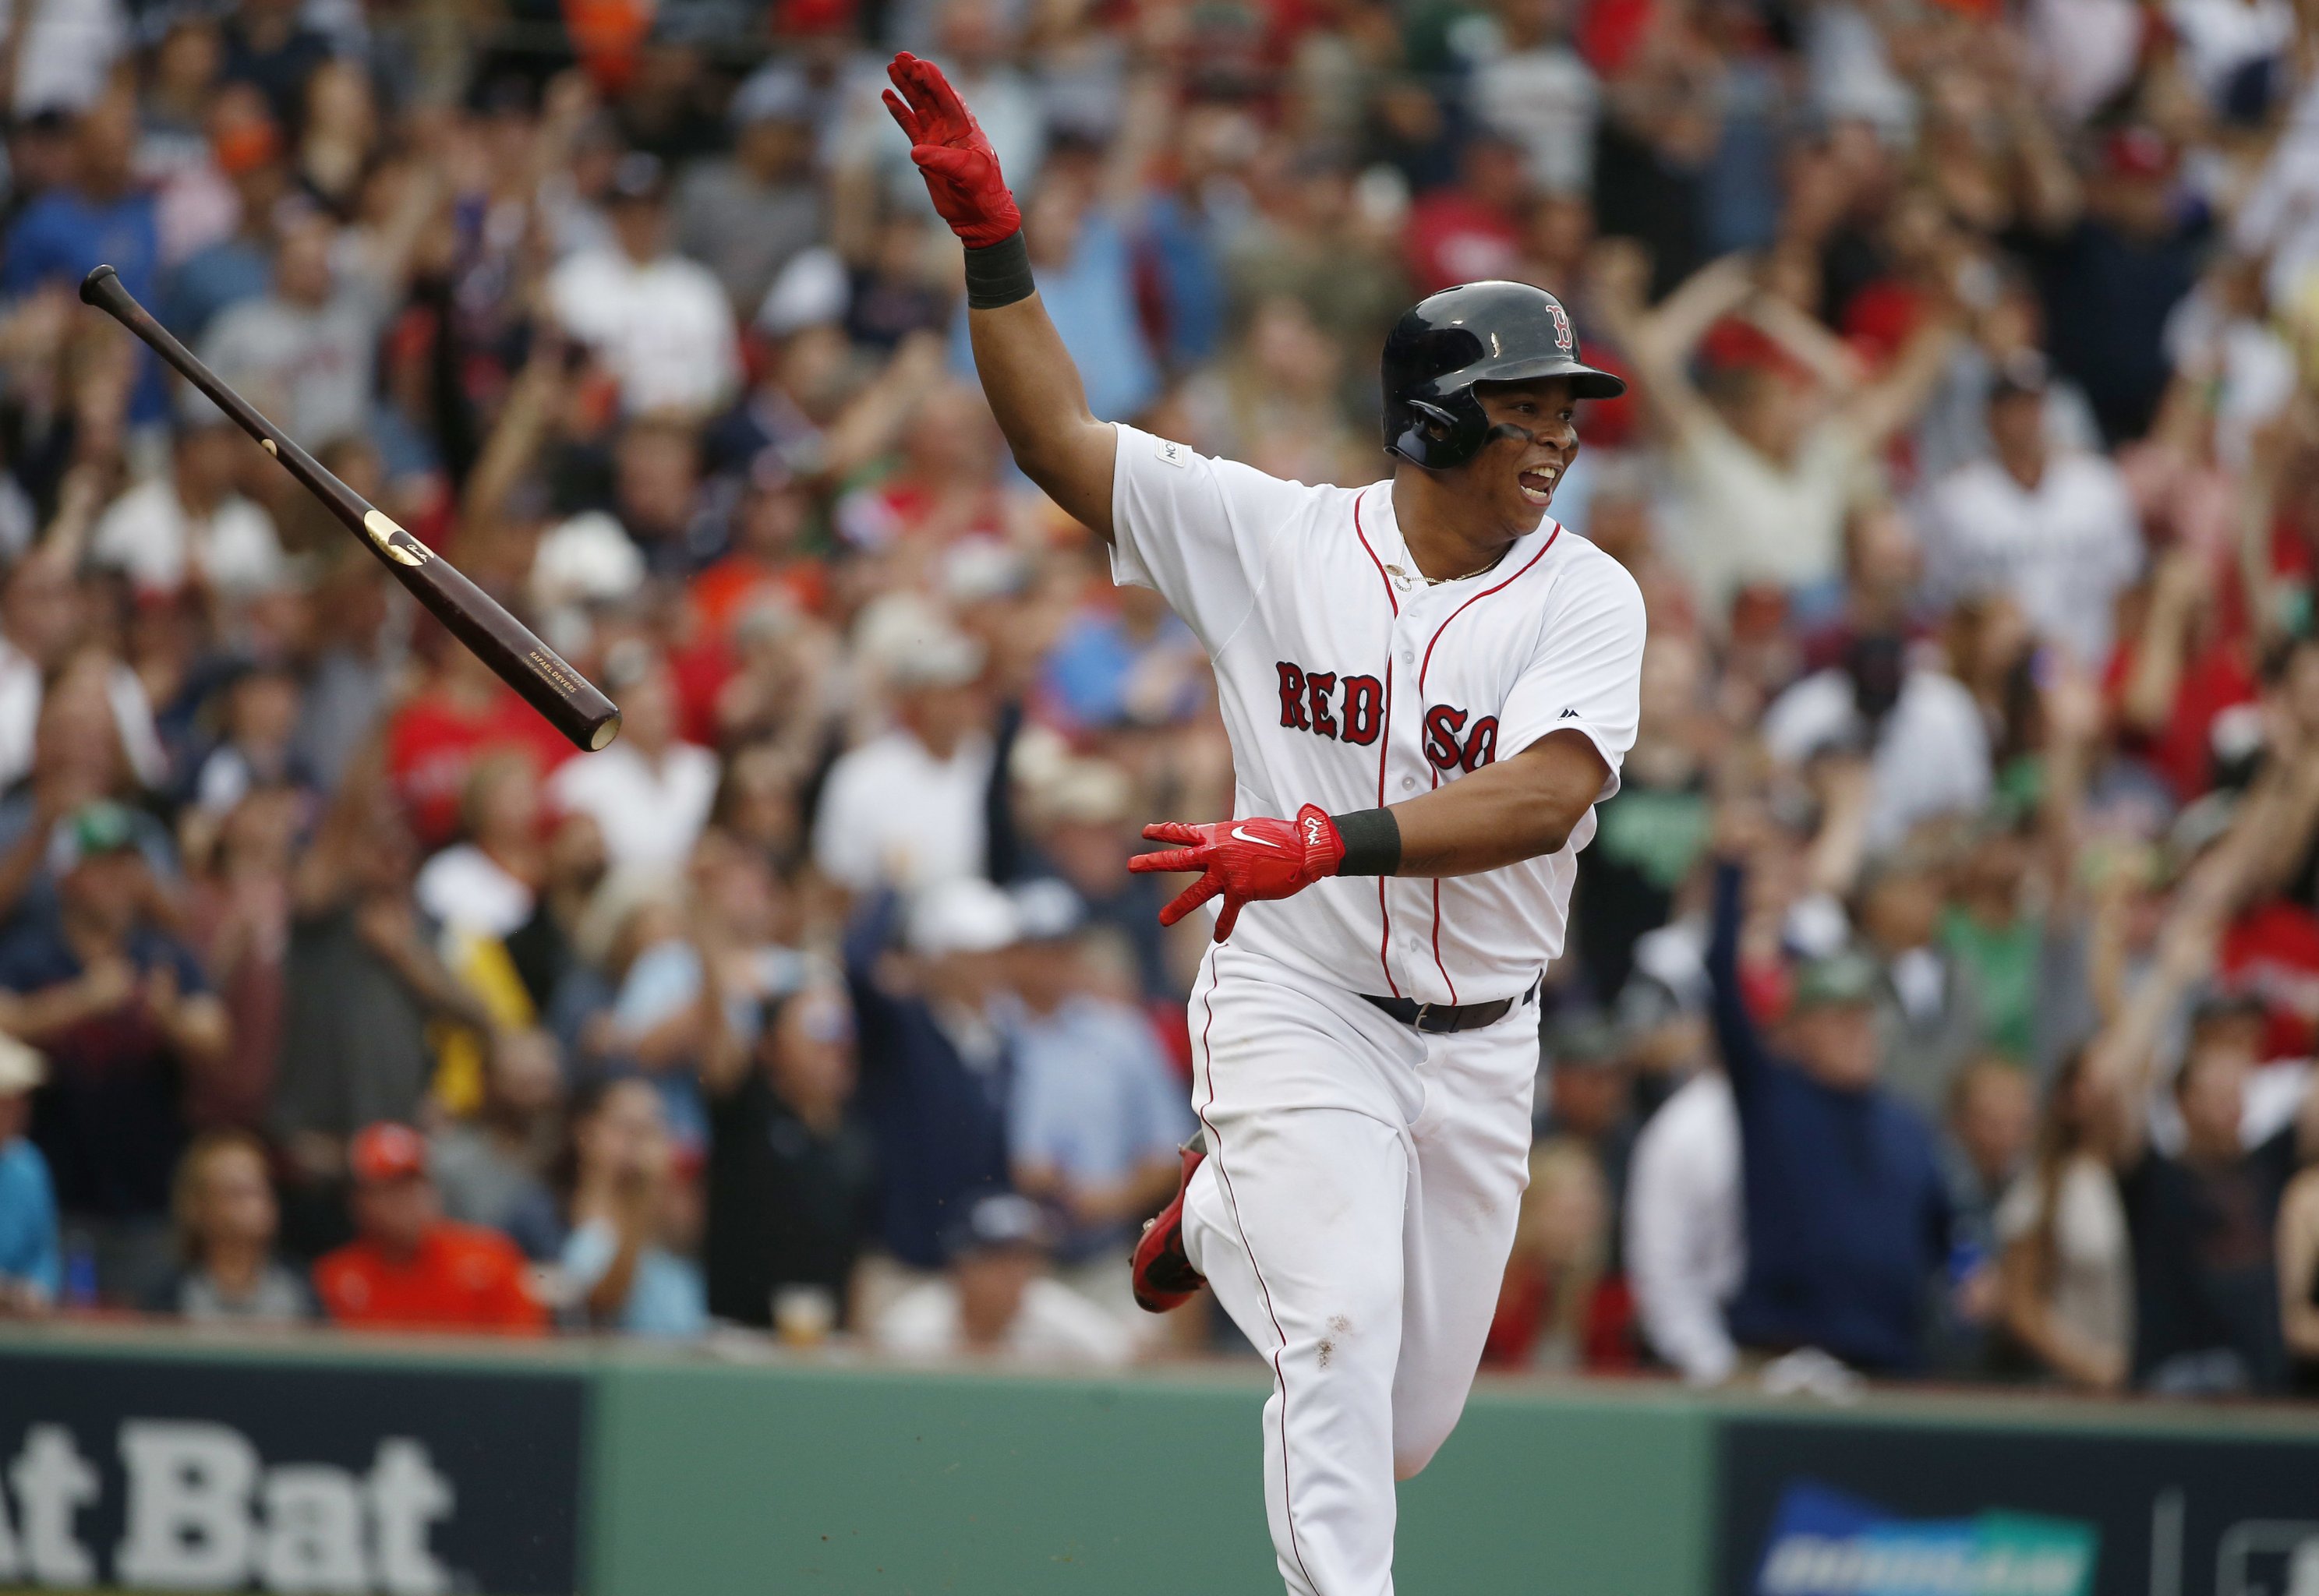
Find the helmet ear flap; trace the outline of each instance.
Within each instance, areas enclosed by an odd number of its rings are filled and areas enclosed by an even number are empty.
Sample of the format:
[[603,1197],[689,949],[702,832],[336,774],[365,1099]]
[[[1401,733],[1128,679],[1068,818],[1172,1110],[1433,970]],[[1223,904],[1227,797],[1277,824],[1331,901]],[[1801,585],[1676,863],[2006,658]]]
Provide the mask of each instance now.
[[1445,396],[1446,402],[1439,403],[1411,397],[1403,401],[1411,420],[1393,444],[1394,451],[1425,469],[1444,470],[1461,464],[1476,454],[1487,438],[1487,416],[1468,389]]

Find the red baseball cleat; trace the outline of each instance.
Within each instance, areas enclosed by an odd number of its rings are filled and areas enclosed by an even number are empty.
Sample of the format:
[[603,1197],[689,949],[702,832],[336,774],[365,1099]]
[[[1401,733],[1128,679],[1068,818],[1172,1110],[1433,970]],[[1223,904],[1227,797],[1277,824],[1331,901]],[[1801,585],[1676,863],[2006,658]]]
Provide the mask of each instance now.
[[1204,1132],[1196,1134],[1180,1149],[1181,1172],[1177,1194],[1154,1219],[1147,1222],[1132,1258],[1132,1280],[1134,1300],[1146,1312],[1165,1313],[1180,1306],[1197,1292],[1205,1281],[1189,1261],[1183,1244],[1183,1206],[1189,1181],[1207,1156]]

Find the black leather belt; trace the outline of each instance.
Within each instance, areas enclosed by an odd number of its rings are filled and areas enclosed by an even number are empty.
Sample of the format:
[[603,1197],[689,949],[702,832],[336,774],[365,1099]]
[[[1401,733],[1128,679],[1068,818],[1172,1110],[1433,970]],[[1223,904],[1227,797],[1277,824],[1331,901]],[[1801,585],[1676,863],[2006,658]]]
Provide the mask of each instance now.
[[1529,989],[1517,996],[1470,1005],[1418,1003],[1412,999],[1362,994],[1362,998],[1385,1014],[1424,1033],[1455,1032],[1488,1026],[1505,1017],[1517,1005],[1527,1002],[1538,987],[1535,981]]

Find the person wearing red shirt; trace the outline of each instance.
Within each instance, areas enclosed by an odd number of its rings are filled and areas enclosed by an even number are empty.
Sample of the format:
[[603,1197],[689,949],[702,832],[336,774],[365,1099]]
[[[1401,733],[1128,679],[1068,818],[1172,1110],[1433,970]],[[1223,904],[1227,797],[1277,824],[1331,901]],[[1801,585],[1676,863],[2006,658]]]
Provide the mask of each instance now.
[[1410,208],[1403,232],[1404,264],[1419,293],[1427,293],[1457,284],[1505,276],[1518,265],[1521,245],[1525,182],[1521,147],[1500,136],[1484,131],[1470,139],[1461,157],[1458,183],[1421,194]]
[[385,730],[387,774],[423,847],[430,852],[454,841],[458,829],[460,800],[474,763],[490,751],[511,748],[529,752],[545,774],[574,752],[541,716],[493,675],[474,654],[442,636],[436,663],[423,687],[393,712]]
[[428,1168],[427,1141],[410,1126],[382,1122],[359,1132],[348,1148],[357,1240],[321,1258],[314,1267],[314,1286],[332,1321],[345,1328],[369,1330],[442,1330],[531,1336],[546,1330],[546,1312],[528,1285],[526,1262],[516,1244],[495,1231],[446,1221]]

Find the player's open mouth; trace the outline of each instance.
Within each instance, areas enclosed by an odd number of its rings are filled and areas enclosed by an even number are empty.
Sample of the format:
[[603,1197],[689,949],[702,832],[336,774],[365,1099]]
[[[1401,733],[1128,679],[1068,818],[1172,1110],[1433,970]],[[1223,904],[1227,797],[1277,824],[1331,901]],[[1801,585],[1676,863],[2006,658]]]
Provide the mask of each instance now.
[[1556,467],[1520,472],[1518,479],[1521,491],[1531,502],[1542,506],[1549,502],[1559,473]]

